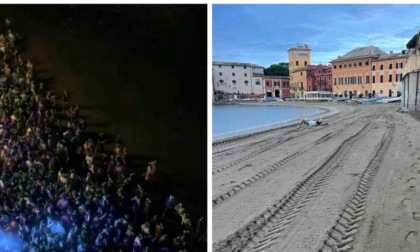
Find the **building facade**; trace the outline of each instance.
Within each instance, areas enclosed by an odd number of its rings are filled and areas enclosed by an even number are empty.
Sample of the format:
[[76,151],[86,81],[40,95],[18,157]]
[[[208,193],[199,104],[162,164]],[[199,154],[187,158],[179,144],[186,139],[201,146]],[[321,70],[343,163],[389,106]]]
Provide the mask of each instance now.
[[328,91],[332,92],[332,66],[330,65],[324,65],[318,64],[320,65],[308,65],[307,68],[307,91]]
[[289,64],[290,86],[290,96],[294,98],[299,97],[304,97],[304,95],[307,90],[307,74],[306,69],[308,65],[310,65],[311,54],[311,49],[308,48],[308,45],[304,44],[305,45],[298,45],[288,50]]
[[333,89],[333,95],[343,97],[354,97],[361,94],[366,97],[372,92],[372,62],[381,55],[385,55],[386,53],[377,47],[371,46],[367,46],[365,47],[360,47],[353,50],[343,56],[331,61],[332,67]]
[[331,61],[332,67],[333,96],[348,97],[352,98],[357,97],[384,96],[392,95],[396,97],[401,85],[402,70],[407,60],[407,56],[404,51],[397,53],[387,53],[374,46],[358,47],[343,56]]
[[408,51],[409,58],[407,59],[407,63],[403,70],[402,77],[403,75],[401,93],[402,93],[401,110],[411,112],[416,112],[420,111],[420,30],[417,37],[416,45],[415,48],[405,51]]
[[266,76],[263,78],[264,88],[264,94],[268,97],[284,98],[288,98],[290,97],[290,93],[289,82],[290,78],[287,76]]
[[252,94],[250,93],[264,94],[263,87],[264,68],[258,65],[249,63],[227,62],[217,61],[213,61],[212,68],[212,76],[214,83],[214,91],[222,91],[226,93],[235,94]]
[[400,53],[393,53],[392,51],[388,54],[382,55],[372,62],[372,95],[374,96],[378,95],[381,96],[396,96],[401,93],[402,71],[405,66],[407,62],[408,55],[404,51]]

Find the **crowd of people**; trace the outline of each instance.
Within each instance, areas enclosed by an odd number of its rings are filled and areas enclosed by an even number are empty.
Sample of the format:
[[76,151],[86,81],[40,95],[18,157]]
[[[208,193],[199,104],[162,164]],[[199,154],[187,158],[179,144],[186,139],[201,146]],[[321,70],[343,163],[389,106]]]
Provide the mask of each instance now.
[[72,104],[69,94],[65,91],[60,95],[54,94],[47,90],[44,84],[36,79],[36,67],[31,60],[24,60],[17,46],[19,39],[15,32],[11,21],[7,18],[0,37],[0,233],[0,251],[75,251],[196,251],[200,248],[206,248],[207,227],[204,218],[192,221],[182,205],[172,195],[164,200],[158,199],[144,189],[148,182],[152,181],[157,172],[155,159],[149,163],[144,173],[139,176],[127,166],[128,154],[119,136],[113,140],[107,138],[102,132],[95,137],[86,134],[86,121],[80,114],[80,107],[76,104]]

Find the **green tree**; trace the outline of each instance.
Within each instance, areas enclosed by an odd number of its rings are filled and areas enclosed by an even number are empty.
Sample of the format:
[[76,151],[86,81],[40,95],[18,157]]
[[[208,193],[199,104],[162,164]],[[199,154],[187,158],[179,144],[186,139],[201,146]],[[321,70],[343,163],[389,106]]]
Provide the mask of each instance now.
[[410,41],[406,44],[406,48],[409,49],[415,48],[416,47],[417,37],[418,39],[418,34],[417,34],[413,36]]
[[289,64],[285,62],[281,62],[278,64],[273,64],[269,66],[271,67],[265,68],[264,69],[264,74],[267,76],[289,76]]

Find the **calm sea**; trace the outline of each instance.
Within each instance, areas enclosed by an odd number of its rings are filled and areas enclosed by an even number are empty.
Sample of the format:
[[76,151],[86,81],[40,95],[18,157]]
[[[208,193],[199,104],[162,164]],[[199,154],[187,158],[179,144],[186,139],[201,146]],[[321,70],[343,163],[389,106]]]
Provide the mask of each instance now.
[[296,120],[302,117],[306,117],[324,112],[323,110],[318,108],[301,107],[285,106],[277,106],[269,105],[265,106],[245,105],[213,105],[213,130],[212,134],[214,139],[216,139],[233,134],[238,134],[253,130],[259,130]]

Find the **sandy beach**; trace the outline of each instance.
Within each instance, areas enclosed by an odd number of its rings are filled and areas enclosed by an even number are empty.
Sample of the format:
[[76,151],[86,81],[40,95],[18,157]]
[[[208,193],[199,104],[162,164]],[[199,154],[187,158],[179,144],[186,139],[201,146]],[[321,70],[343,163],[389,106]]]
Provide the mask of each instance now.
[[[213,251],[379,251],[420,251],[420,197],[418,193],[420,177],[420,122],[408,114],[397,112],[399,104],[352,105],[339,103],[319,103],[329,108],[330,114],[321,115],[327,125],[322,126],[296,128],[296,123],[277,129],[219,141],[213,143],[212,192],[213,226]],[[307,103],[297,103],[301,106]]]

